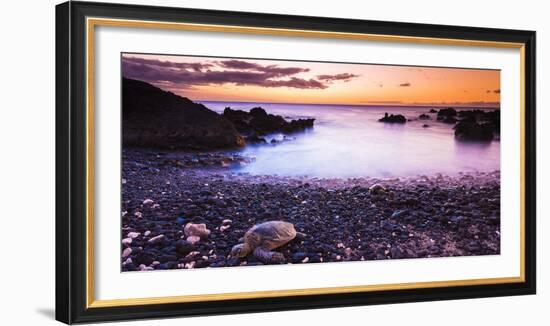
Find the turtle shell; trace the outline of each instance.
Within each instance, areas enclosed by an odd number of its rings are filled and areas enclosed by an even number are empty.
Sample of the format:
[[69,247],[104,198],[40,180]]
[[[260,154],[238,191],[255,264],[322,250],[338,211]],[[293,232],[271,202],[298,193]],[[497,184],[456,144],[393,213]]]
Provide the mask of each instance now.
[[272,250],[284,245],[296,237],[296,231],[292,223],[281,221],[270,221],[255,225],[245,233],[245,241],[254,239],[255,245],[252,247],[261,247],[268,250]]

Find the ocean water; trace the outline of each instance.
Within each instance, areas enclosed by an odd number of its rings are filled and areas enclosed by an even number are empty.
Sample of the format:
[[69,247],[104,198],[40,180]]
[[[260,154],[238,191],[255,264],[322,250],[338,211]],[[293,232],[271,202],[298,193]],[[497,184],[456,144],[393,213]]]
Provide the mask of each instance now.
[[[255,161],[239,169],[250,174],[269,175],[323,177],[399,177],[439,173],[453,175],[463,172],[491,172],[500,169],[500,142],[495,140],[489,143],[463,143],[455,140],[453,126],[436,121],[436,114],[428,113],[431,107],[408,107],[286,104],[223,102],[206,102],[201,102],[214,111],[221,113],[227,107],[248,111],[253,107],[260,106],[269,113],[281,115],[288,119],[305,118],[315,118],[314,128],[305,132],[291,135],[292,140],[283,141],[275,145],[268,144],[248,146],[242,150],[243,154],[254,157]],[[385,113],[402,114],[409,119],[417,119],[405,124],[390,124],[377,122]],[[433,120],[417,120],[418,116],[423,113],[430,115]],[[266,137],[269,142],[272,138],[283,139],[283,134],[273,134]],[[423,124],[429,124],[429,128],[422,128]]]

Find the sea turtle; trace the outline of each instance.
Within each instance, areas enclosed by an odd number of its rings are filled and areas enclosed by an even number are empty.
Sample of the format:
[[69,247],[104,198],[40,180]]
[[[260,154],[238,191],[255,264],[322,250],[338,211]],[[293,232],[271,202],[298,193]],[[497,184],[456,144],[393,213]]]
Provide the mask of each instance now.
[[234,257],[244,258],[251,253],[259,260],[265,263],[284,263],[285,259],[282,253],[271,251],[274,249],[283,246],[295,238],[304,238],[305,234],[296,231],[292,223],[281,221],[270,221],[255,225],[246,232],[243,238],[239,239],[240,244],[235,245],[232,249],[231,254]]

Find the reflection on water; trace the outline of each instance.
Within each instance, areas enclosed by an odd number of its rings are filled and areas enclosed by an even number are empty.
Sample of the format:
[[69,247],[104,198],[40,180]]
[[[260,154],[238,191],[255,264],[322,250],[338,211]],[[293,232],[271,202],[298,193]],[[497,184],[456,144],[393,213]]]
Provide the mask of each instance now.
[[[292,135],[294,140],[281,142],[276,145],[247,146],[243,151],[244,154],[255,157],[255,161],[240,170],[253,174],[273,174],[289,176],[346,177],[372,176],[377,177],[404,176],[439,173],[454,174],[459,172],[492,171],[500,169],[500,142],[496,141],[488,143],[466,143],[455,141],[452,126],[435,121],[436,114],[428,113],[433,120],[417,120],[408,122],[404,125],[381,123],[377,121],[386,112],[403,114],[409,119],[416,119],[420,114],[429,112],[429,108],[413,107],[396,107],[317,105],[263,104],[208,102],[203,102],[206,106],[220,113],[227,106],[236,109],[248,110],[255,106],[261,106],[269,113],[295,118],[312,117],[316,118],[314,128],[306,132]],[[282,139],[284,135],[268,135],[267,139]],[[424,128],[424,123],[430,127]]]

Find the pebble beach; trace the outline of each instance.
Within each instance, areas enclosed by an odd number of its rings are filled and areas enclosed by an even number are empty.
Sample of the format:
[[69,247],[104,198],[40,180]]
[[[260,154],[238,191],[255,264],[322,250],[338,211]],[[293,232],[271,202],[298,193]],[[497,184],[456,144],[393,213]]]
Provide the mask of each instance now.
[[[304,239],[296,239],[276,250],[284,255],[286,263],[294,264],[481,255],[492,255],[500,253],[500,172],[472,172],[449,175],[440,174],[411,176],[404,178],[326,178],[256,175],[239,172],[238,167],[245,166],[254,159],[233,151],[192,152],[155,150],[140,148],[123,148],[122,191],[121,271],[136,271],[264,265],[252,255],[239,259],[230,255],[231,249],[249,228],[259,223],[272,220],[280,220],[293,223],[297,231],[307,234]],[[199,237],[186,235],[185,226],[189,224],[204,224],[209,234]]]

